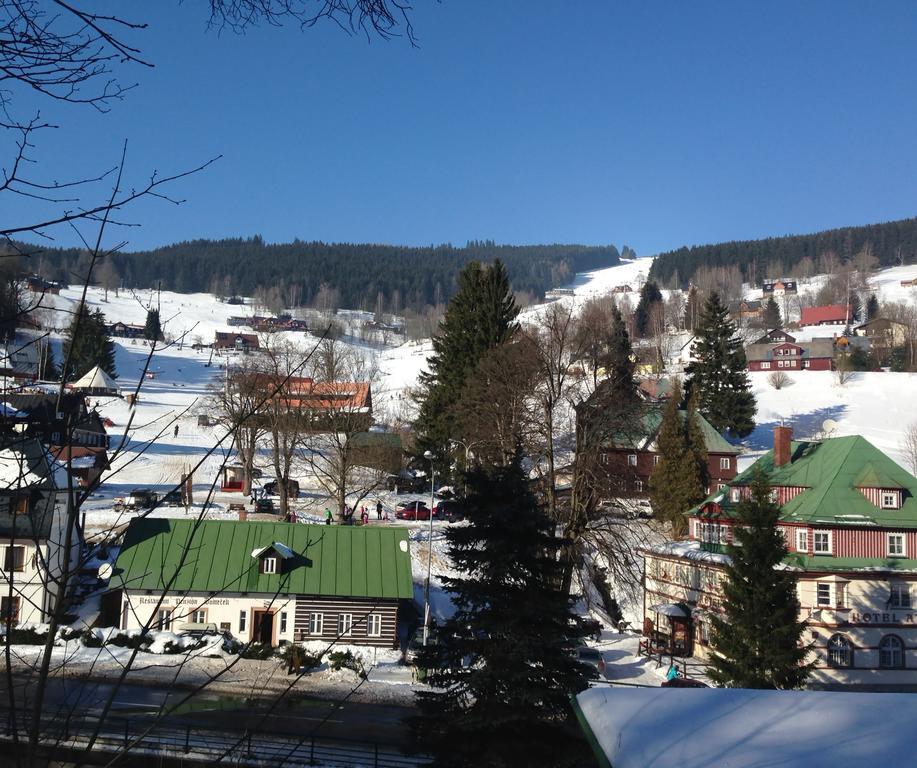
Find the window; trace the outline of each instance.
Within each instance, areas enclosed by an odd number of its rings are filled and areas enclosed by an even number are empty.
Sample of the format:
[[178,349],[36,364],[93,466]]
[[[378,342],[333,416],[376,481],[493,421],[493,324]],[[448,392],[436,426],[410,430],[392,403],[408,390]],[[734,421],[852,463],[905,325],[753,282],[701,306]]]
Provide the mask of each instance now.
[[806,360],[802,361],[802,367],[805,368],[809,368],[810,366],[810,362],[809,360]]
[[637,454],[629,454],[627,458],[628,466],[635,467],[637,466]]
[[643,492],[644,488],[642,480],[636,480],[635,483],[635,490],[638,492]]
[[164,631],[170,631],[172,623],[172,609],[159,609],[157,616],[157,620],[156,624],[158,629]]
[[655,466],[659,464],[660,460],[660,456],[658,455],[654,455],[653,458],[653,465]]
[[760,366],[762,370],[769,370],[771,367],[771,363],[769,362],[762,362]]
[[896,509],[899,507],[898,500],[898,494],[895,492],[889,492],[883,491],[881,497],[881,507],[884,509]]
[[20,612],[20,597],[13,597],[3,596],[0,600],[0,616],[2,616],[3,623],[9,626],[15,625],[19,622]]
[[796,533],[796,550],[799,552],[808,552],[808,534],[806,529],[798,529]]
[[879,663],[880,668],[902,668],[905,666],[904,661],[904,646],[902,641],[897,635],[886,635],[881,639],[879,647],[880,654]]
[[367,618],[367,636],[374,637],[379,637],[382,633],[382,619],[381,615],[375,614],[370,614]]
[[814,531],[813,536],[813,552],[816,554],[832,554],[832,537],[830,531]]
[[723,458],[720,458],[720,469],[731,469],[731,459],[727,457]]
[[772,488],[769,492],[768,498],[771,503],[778,503],[779,496],[778,489]]
[[219,625],[220,630],[222,633],[226,633],[231,632],[231,622],[221,622]]
[[20,572],[24,571],[25,557],[25,546],[12,546],[5,549],[4,570],[8,572]]
[[261,573],[266,574],[273,574],[277,573],[277,557],[264,557],[261,561]]
[[323,634],[323,613],[311,613],[309,619],[309,634],[320,636]]
[[820,607],[832,606],[831,583],[817,583],[816,588],[816,605]]
[[829,638],[827,645],[827,661],[829,666],[839,668],[847,668],[852,667],[853,657],[853,651],[849,641],[844,635],[836,634]]
[[905,556],[905,539],[904,534],[896,533],[889,533],[887,536],[887,553],[889,557],[901,557]]
[[343,613],[338,615],[338,636],[348,636],[351,634],[352,626],[352,614],[348,613]]
[[718,483],[717,486],[717,491],[725,489],[728,486],[724,483]]
[[601,464],[606,465],[608,464],[608,454],[606,453],[601,453],[600,456],[600,460]]
[[741,497],[741,492],[739,488],[733,488],[731,492],[731,502],[739,502]]
[[29,501],[28,497],[18,497],[13,504],[13,515],[27,515],[29,510]]
[[202,624],[206,623],[207,613],[206,609],[197,609],[192,612],[191,617],[192,623]]
[[911,605],[908,583],[892,582],[889,586],[890,593],[888,601],[888,606],[898,608],[909,608]]
[[239,632],[243,634],[246,630],[247,618],[247,611],[241,610],[239,617]]
[[280,625],[279,629],[280,633],[285,633],[287,630],[287,612],[280,612]]

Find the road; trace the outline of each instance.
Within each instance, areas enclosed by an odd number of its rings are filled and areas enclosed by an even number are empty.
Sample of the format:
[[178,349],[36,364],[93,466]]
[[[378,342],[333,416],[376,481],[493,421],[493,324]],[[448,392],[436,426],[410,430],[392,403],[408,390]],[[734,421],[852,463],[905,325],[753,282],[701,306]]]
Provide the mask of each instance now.
[[[401,746],[407,732],[403,719],[414,714],[413,708],[395,705],[346,702],[342,703],[307,697],[297,693],[288,694],[269,714],[270,701],[203,692],[181,705],[188,692],[161,686],[143,686],[127,684],[117,690],[110,713],[112,718],[130,718],[139,727],[153,720],[156,715],[174,709],[166,718],[169,725],[178,727],[191,726],[203,729],[217,729],[242,734],[248,731],[258,733],[368,741],[391,746]],[[55,678],[49,682],[42,715],[49,720],[100,713],[115,686],[110,682]],[[35,688],[18,676],[13,683],[18,708],[29,706]],[[0,679],[0,709],[9,710],[6,678]]]

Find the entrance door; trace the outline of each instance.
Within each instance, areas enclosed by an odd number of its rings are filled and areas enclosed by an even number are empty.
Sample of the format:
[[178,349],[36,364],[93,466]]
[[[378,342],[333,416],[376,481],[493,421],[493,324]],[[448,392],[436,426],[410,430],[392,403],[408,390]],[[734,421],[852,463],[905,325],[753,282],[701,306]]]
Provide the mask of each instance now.
[[266,610],[254,610],[253,615],[252,640],[267,645],[273,645],[273,612]]

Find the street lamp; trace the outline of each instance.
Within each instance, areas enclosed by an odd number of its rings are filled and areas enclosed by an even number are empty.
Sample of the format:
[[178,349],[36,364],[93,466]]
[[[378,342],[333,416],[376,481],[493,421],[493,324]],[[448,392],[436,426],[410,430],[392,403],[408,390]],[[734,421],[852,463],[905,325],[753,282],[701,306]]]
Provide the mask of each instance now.
[[[459,445],[463,447],[465,456],[464,468],[464,472],[467,473],[470,453],[470,449],[481,443],[482,441],[467,442],[453,438],[450,442],[455,445]],[[464,495],[467,496],[467,482],[464,483]]]
[[435,479],[434,455],[431,451],[427,450],[423,455],[425,459],[430,460],[431,476],[431,501],[429,513],[429,534],[428,565],[426,582],[425,586],[423,646],[427,645],[429,633],[430,605],[430,589],[432,558],[433,516]]

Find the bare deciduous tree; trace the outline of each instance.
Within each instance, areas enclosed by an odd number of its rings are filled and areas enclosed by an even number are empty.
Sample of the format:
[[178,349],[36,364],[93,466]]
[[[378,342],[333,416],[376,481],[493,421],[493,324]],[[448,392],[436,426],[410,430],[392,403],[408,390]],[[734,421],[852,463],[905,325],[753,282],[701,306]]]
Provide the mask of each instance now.
[[791,382],[789,375],[783,371],[773,371],[767,378],[768,384],[777,390],[783,389],[785,387]]
[[902,446],[904,453],[912,474],[917,475],[917,422],[913,422],[905,429],[902,441]]

